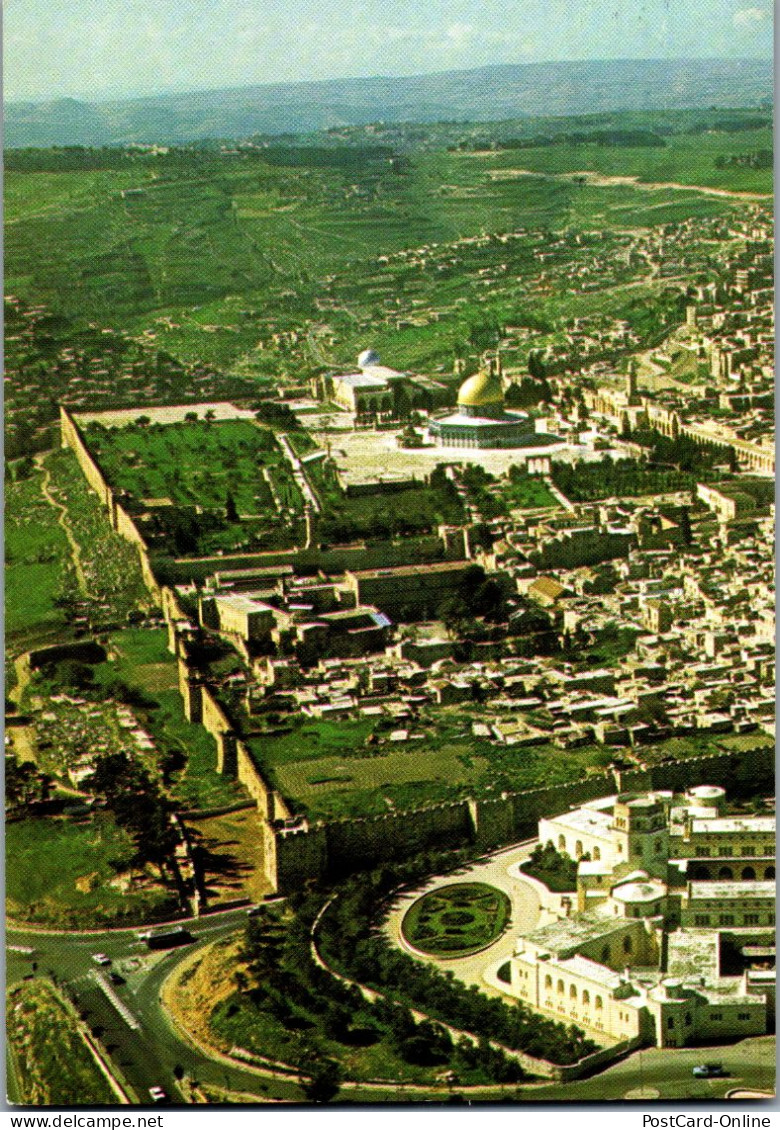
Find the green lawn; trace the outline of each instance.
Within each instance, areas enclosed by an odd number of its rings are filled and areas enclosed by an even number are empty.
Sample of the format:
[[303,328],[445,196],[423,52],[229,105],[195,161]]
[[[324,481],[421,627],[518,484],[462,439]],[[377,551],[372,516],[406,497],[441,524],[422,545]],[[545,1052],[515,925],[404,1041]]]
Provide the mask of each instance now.
[[118,678],[127,685],[142,692],[150,704],[144,708],[135,707],[164,755],[173,756],[174,764],[181,766],[170,772],[170,792],[177,805],[193,809],[210,809],[233,803],[246,795],[238,784],[216,772],[216,742],[200,724],[188,722],[183,713],[183,701],[179,692],[176,662],[167,647],[167,631],[163,628],[138,628],[124,630],[111,636],[112,659],[96,668],[96,680],[104,684]]
[[21,647],[65,626],[65,613],[54,604],[57,598],[72,590],[75,582],[68,567],[69,551],[64,531],[57,523],[57,512],[46,500],[41,492],[42,473],[37,468],[29,478],[19,483],[5,483],[5,619],[6,643]]
[[511,912],[511,904],[506,894],[498,889],[483,883],[456,883],[437,888],[416,901],[405,914],[401,928],[405,937],[410,944],[424,952],[440,956],[459,957],[479,952],[501,936],[508,924]]
[[525,476],[501,481],[501,495],[510,508],[529,509],[547,507],[559,507],[559,502],[542,480],[533,476]]
[[8,823],[6,827],[6,905],[8,917],[58,926],[80,926],[141,922],[173,907],[172,897],[153,880],[139,876],[128,886],[125,880],[129,876],[134,849],[130,840],[106,812],[99,812],[83,823],[66,818],[31,818]]

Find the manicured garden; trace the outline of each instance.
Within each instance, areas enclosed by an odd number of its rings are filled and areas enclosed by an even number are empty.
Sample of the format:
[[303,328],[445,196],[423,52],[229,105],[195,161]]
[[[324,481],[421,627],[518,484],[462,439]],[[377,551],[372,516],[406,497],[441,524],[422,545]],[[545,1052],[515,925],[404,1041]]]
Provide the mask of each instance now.
[[416,901],[404,916],[401,929],[406,940],[417,949],[436,956],[451,957],[468,956],[487,947],[500,937],[508,925],[511,912],[511,904],[505,893],[494,887],[481,883],[456,883],[437,888]]

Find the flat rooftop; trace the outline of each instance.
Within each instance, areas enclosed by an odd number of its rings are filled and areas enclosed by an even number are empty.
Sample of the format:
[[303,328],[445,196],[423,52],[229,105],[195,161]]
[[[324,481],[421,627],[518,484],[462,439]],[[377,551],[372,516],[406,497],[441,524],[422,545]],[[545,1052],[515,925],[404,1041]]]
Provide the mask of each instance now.
[[591,809],[579,808],[548,819],[576,832],[582,832],[603,837],[608,835],[612,822],[612,812],[602,812]]
[[623,918],[612,919],[581,914],[571,919],[564,919],[549,924],[529,933],[523,940],[532,943],[538,950],[547,950],[551,953],[566,956],[568,952],[575,950],[588,942],[607,937],[626,928],[627,920]]
[[739,833],[774,834],[776,825],[774,817],[760,817],[736,816],[719,818],[697,819],[692,820],[692,833],[699,833],[732,834]]
[[469,567],[472,563],[466,560],[459,561],[424,563],[417,565],[408,565],[362,570],[350,570],[348,574],[359,579],[376,579],[383,578],[424,576],[433,573],[443,574],[448,573],[460,572]]
[[774,900],[776,889],[775,881],[733,880],[725,880],[715,881],[698,880],[690,882],[690,900],[740,900],[753,898]]

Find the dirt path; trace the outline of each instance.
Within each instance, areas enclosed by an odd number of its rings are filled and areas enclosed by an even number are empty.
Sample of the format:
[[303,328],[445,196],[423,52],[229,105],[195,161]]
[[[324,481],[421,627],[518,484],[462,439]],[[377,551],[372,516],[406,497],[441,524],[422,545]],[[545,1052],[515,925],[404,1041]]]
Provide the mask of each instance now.
[[637,176],[623,176],[603,174],[593,170],[576,170],[559,173],[551,173],[526,169],[499,169],[489,171],[489,175],[493,180],[512,179],[522,177],[537,177],[545,179],[571,181],[573,177],[583,180],[591,187],[629,187],[645,191],[671,190],[693,192],[712,196],[729,198],[739,200],[768,201],[773,199],[772,194],[735,191],[711,186],[689,185],[676,182],[648,182],[640,181]]
[[73,534],[67,515],[67,507],[57,501],[50,491],[51,474],[44,462],[44,456],[35,456],[35,461],[42,472],[41,491],[47,501],[58,513],[58,523],[64,531],[69,544],[79,590],[82,596],[89,598],[90,596],[81,559],[81,549]]

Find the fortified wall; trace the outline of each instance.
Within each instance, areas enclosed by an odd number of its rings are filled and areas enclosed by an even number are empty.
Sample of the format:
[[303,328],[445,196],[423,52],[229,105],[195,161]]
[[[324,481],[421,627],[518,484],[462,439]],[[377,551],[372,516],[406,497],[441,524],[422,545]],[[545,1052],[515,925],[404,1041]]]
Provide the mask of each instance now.
[[464,531],[454,531],[444,527],[439,533],[370,544],[360,543],[323,548],[314,546],[307,548],[295,547],[285,550],[203,557],[160,559],[158,570],[168,584],[202,582],[217,572],[242,569],[256,569],[291,565],[301,575],[313,575],[321,571],[325,573],[341,573],[347,570],[354,570],[465,559],[469,556],[468,540]]
[[[188,666],[178,627],[189,622],[172,589],[159,584],[151,569],[146,544],[128,513],[120,506],[87,449],[72,416],[61,407],[62,446],[72,449],[88,482],[106,507],[113,529],[137,547],[145,581],[169,626],[169,649],[177,656],[179,684],[187,720],[201,723],[217,742],[216,770],[239,781],[254,800],[263,823],[264,868],[273,888],[284,893],[295,889],[307,880],[339,875],[435,847],[473,844],[479,850],[494,849],[535,835],[538,817],[565,810],[600,796],[618,792],[668,788],[677,791],[702,783],[728,785],[735,771],[749,758],[751,774],[756,780],[772,780],[774,772],[774,751],[770,748],[727,752],[669,762],[652,768],[600,773],[565,785],[502,794],[496,798],[462,800],[374,817],[348,818],[311,824],[304,819],[292,819],[282,797],[267,783],[212,692]],[[322,551],[289,551],[236,558],[235,562],[247,565],[294,563],[303,572],[302,564],[310,564],[312,571],[370,564],[370,553],[387,553],[387,547],[358,546]],[[436,538],[417,539],[427,551],[448,559],[463,559],[463,548],[445,527]],[[233,560],[224,558],[197,560],[194,565],[208,569],[232,567]],[[384,555],[380,564],[398,563]]]
[[113,491],[104,478],[99,468],[90,455],[74,420],[65,408],[60,406],[61,442],[62,447],[72,450],[88,483],[97,494],[107,511],[111,527],[122,537],[135,546],[138,552],[143,579],[149,592],[156,604],[161,605],[161,590],[150,563],[147,545],[128,512],[117,502]]
[[574,807],[601,796],[622,792],[667,789],[679,792],[699,783],[730,785],[735,771],[749,758],[752,777],[771,781],[774,771],[774,751],[769,747],[744,752],[729,751],[667,762],[654,767],[606,771],[566,784],[504,793],[494,798],[470,798],[380,815],[313,822],[292,817],[281,796],[264,779],[247,747],[234,732],[230,722],[211,691],[200,683],[187,666],[184,654],[178,653],[179,680],[188,719],[201,722],[217,743],[217,771],[236,778],[252,796],[263,822],[263,852],[266,875],[276,890],[285,893],[296,889],[307,880],[339,876],[433,848],[473,845],[479,851],[491,850],[535,836],[539,818]]

